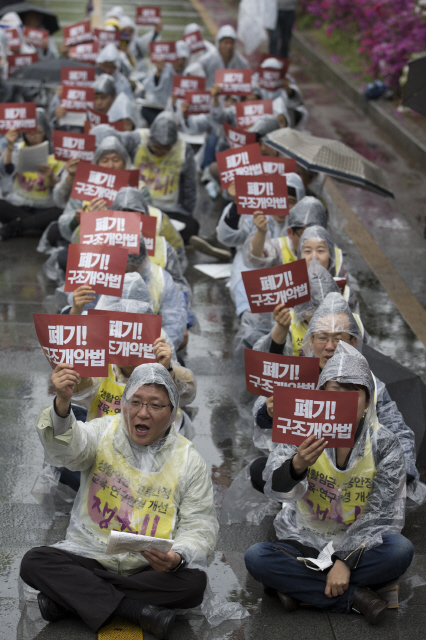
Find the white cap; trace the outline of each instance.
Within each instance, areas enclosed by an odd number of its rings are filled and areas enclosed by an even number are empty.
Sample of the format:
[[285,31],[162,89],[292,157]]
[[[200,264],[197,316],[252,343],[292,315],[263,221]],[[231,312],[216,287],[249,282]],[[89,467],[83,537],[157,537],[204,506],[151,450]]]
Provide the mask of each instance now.
[[114,62],[118,67],[120,64],[120,59],[119,52],[117,48],[114,43],[108,43],[102,50],[99,54],[96,59],[96,63],[109,62]]
[[16,12],[9,12],[2,16],[2,17],[0,21],[0,24],[3,25],[11,27],[18,27],[22,25],[22,22],[19,16]]
[[236,40],[237,36],[234,28],[230,25],[223,25],[219,30],[216,37],[216,44],[217,44],[223,39],[228,37],[233,39]]
[[108,18],[120,18],[124,15],[124,11],[122,7],[120,6],[115,6],[109,11],[108,11],[105,17]]
[[283,67],[283,63],[275,58],[267,58],[262,62],[261,67],[262,68],[267,68],[281,70]]
[[205,78],[206,76],[205,72],[202,66],[199,62],[194,62],[187,66],[184,72],[185,77],[186,76],[192,76],[201,77]]
[[127,16],[121,16],[119,20],[120,25],[120,29],[129,28],[133,28],[131,29],[136,30],[136,26],[134,22]]
[[187,34],[193,33],[199,31],[201,32],[201,29],[199,24],[195,23],[191,23],[187,25],[186,25],[184,29],[184,35],[189,35]]
[[176,54],[178,59],[183,58],[188,59],[190,56],[190,51],[188,45],[182,40],[180,40],[176,42]]

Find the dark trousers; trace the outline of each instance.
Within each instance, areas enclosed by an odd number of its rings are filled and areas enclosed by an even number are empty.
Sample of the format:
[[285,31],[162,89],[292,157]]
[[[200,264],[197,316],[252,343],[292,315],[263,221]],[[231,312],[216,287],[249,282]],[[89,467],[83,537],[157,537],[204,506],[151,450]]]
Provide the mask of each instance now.
[[157,116],[157,115],[163,111],[163,109],[157,109],[152,107],[148,107],[144,106],[141,110],[141,114],[143,118],[147,121],[148,125],[149,126],[150,126]]
[[267,457],[260,457],[255,459],[250,466],[250,478],[253,488],[262,493],[264,490],[265,482],[262,475],[266,465],[267,461]]
[[95,632],[108,620],[124,597],[139,601],[144,604],[174,608],[188,609],[200,605],[202,601],[207,582],[206,574],[200,570],[183,568],[174,573],[160,573],[150,568],[129,576],[125,576],[105,570],[96,560],[80,556],[52,547],[36,547],[26,553],[21,564],[20,575],[25,583],[47,596],[71,612],[76,614]]
[[28,231],[36,231],[41,233],[51,222],[57,220],[63,211],[56,207],[45,209],[40,209],[28,207],[19,207],[12,204],[6,200],[0,200],[0,222],[4,224],[13,223],[14,235],[21,235]]
[[190,237],[198,235],[199,227],[200,226],[197,220],[190,215],[183,214],[176,212],[167,210],[166,211],[169,218],[177,220],[185,224],[185,228],[179,232],[183,240],[185,245],[188,245]]
[[[277,24],[275,30],[269,30],[269,53],[272,55],[278,55],[284,58],[288,58],[292,31],[296,16],[295,10],[290,10],[288,11],[278,11]],[[279,40],[281,40],[279,48]]]

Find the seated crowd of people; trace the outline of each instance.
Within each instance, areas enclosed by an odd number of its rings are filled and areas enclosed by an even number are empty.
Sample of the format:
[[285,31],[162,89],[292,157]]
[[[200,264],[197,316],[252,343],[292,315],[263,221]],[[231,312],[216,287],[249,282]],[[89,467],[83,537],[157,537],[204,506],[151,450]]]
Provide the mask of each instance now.
[[[197,320],[192,309],[192,290],[185,276],[188,246],[231,264],[230,293],[240,325],[233,344],[236,363],[241,363],[244,350],[319,360],[318,390],[358,393],[354,446],[329,448],[325,437],[309,436],[299,446],[272,441],[274,396],[259,396],[253,404],[253,440],[260,454],[249,466],[250,490],[282,505],[275,520],[276,541],[255,543],[245,554],[246,570],[265,588],[265,597],[277,594],[288,613],[303,603],[331,612],[363,614],[369,623],[378,624],[389,604],[382,591],[407,571],[414,554],[412,543],[402,536],[406,499],[419,485],[414,436],[381,380],[373,375],[361,348],[370,341],[341,251],[333,239],[318,184],[321,178],[300,166],[281,175],[288,191],[285,213],[239,215],[235,179],[224,190],[216,155],[232,148],[227,126],[238,130],[236,106],[242,102],[272,101],[272,113],[260,114],[244,132],[254,134],[259,153],[267,159],[284,157],[268,144],[268,134],[287,128],[304,129],[308,114],[295,79],[286,70],[286,60],[267,56],[252,76],[250,94],[229,96],[215,80],[215,71],[249,69],[248,61],[238,52],[236,32],[230,24],[220,27],[214,44],[205,39],[198,24],[187,24],[184,35],[196,34],[197,50],[191,51],[188,39],[175,42],[175,60],[150,62],[151,43],[162,42],[162,22],[143,35],[119,5],[107,13],[104,30],[121,34],[122,41],[101,47],[95,61],[94,96],[91,114],[70,112],[62,98],[65,86],[59,85],[43,108],[37,105],[35,131],[10,128],[0,138],[0,238],[4,241],[21,236],[40,236],[38,250],[46,255],[45,274],[55,282],[58,314],[81,315],[91,310],[158,315],[162,318],[161,336],[154,343],[155,363],[132,366],[109,364],[106,377],[81,377],[72,362],[58,363],[51,378],[55,391],[53,403],[42,412],[36,427],[46,455],[44,472],[54,469],[58,483],[70,487],[75,497],[65,541],[28,550],[22,561],[20,575],[24,582],[37,591],[41,616],[52,623],[76,614],[96,633],[117,614],[162,638],[169,638],[178,612],[200,606],[206,593],[208,560],[214,553],[218,531],[210,469],[190,441],[197,429],[186,409],[196,398],[196,376],[184,364],[183,353]],[[151,216],[156,220],[155,255],[150,255],[142,233],[139,252],[128,255],[122,296],[101,295],[88,283],[69,294],[63,291],[70,247],[80,243],[81,216],[107,210]],[[54,136],[57,131],[94,136],[95,148],[90,164],[112,172],[138,170],[138,186],[122,186],[110,201],[100,196],[89,200],[75,198],[75,176],[84,161],[76,156],[64,161],[54,156]],[[270,314],[252,312],[242,274],[306,260],[311,300],[300,304],[278,303]],[[112,530],[173,541],[171,549],[105,554]],[[195,213],[200,181],[212,199],[223,198],[225,204],[213,239],[200,237]],[[0,20],[0,48],[3,64],[10,53],[5,31],[15,28],[21,37],[20,54],[32,50],[23,37],[23,26],[42,27],[42,17],[34,12],[22,21],[17,13],[8,13]],[[188,97],[175,93],[175,77],[202,78],[210,100],[209,112],[192,113]],[[3,103],[38,102],[42,99],[2,77],[0,89]],[[22,169],[22,150],[48,145],[47,162],[32,171]],[[59,54],[50,37],[38,48],[39,59],[69,58],[72,49],[64,43]],[[258,75],[261,69],[283,71],[279,88],[262,88]],[[317,558],[332,541],[333,551],[327,568],[314,572],[303,559]]]

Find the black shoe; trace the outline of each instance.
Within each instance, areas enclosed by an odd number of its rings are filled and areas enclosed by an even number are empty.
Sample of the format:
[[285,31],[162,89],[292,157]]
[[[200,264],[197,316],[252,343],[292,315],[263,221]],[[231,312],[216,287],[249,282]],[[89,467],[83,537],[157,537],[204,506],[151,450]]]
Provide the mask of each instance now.
[[388,602],[375,592],[367,588],[358,587],[355,591],[352,606],[354,610],[363,614],[369,624],[374,625],[378,624],[382,619],[388,606]]
[[54,622],[58,621],[66,616],[67,610],[63,607],[47,596],[39,592],[37,598],[39,607],[41,615],[43,619],[49,622]]
[[283,606],[285,611],[289,612],[293,612],[299,608],[299,601],[294,598],[290,595],[279,592],[277,592],[278,597],[280,601]]
[[149,631],[159,640],[169,640],[176,618],[176,611],[164,608],[157,607],[153,605],[143,605],[142,607],[140,619],[140,626],[145,630]]

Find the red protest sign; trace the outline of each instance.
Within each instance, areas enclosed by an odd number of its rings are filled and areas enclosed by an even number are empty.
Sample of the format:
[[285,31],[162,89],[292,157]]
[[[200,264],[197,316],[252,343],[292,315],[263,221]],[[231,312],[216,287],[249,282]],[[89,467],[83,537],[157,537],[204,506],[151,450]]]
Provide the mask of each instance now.
[[203,113],[210,113],[212,101],[212,97],[209,91],[201,91],[199,92],[187,92],[184,99],[188,106],[186,113],[187,116]]
[[345,278],[339,277],[335,277],[334,279],[342,295],[344,294],[344,291],[347,283],[347,279]]
[[95,64],[97,57],[99,53],[99,42],[88,42],[90,43],[81,44],[70,47],[69,52],[69,58],[76,60]]
[[12,51],[19,51],[21,46],[21,41],[20,34],[17,28],[10,28],[3,31],[4,34],[7,40],[8,48]]
[[141,214],[140,219],[140,232],[144,238],[147,251],[148,255],[155,256],[155,247],[157,231],[157,219],[148,215]]
[[58,160],[66,161],[72,158],[77,158],[84,161],[91,162],[93,159],[95,151],[96,140],[95,136],[84,134],[66,132],[54,129],[53,132],[53,145],[55,158]]
[[60,105],[70,112],[85,112],[89,107],[94,108],[94,101],[95,93],[93,88],[89,87],[75,87],[67,86],[63,87]]
[[111,30],[107,29],[95,28],[92,32],[94,40],[98,42],[101,49],[110,43],[119,44],[121,40],[121,31],[115,30],[117,29]]
[[139,254],[140,242],[140,220],[141,216],[139,212],[126,212],[107,210],[83,212],[81,216],[80,237],[80,243],[84,245],[94,245],[105,244],[109,246],[118,246],[127,249],[129,254]]
[[228,95],[236,95],[240,96],[249,95],[252,93],[252,69],[216,69],[214,84],[221,87],[221,93]]
[[136,25],[142,26],[146,26],[157,25],[161,20],[161,7],[152,7],[140,6],[136,8],[136,16],[135,21]]
[[64,43],[66,46],[70,46],[77,45],[82,43],[91,42],[93,39],[90,20],[84,20],[84,21],[71,25],[67,27],[63,27],[63,33]]
[[269,59],[273,59],[276,60],[282,64],[282,68],[284,72],[284,76],[286,74],[290,63],[290,61],[288,58],[284,58],[279,56],[273,55],[266,53],[262,53],[260,59],[260,64],[262,64],[265,60]]
[[104,168],[81,161],[78,165],[74,180],[72,191],[70,197],[81,200],[90,201],[96,198],[101,198],[107,201],[111,205],[120,189],[125,186],[138,187],[138,170],[117,170]]
[[257,211],[262,211],[264,215],[284,216],[288,214],[288,197],[286,179],[278,175],[265,175],[253,177],[241,175],[235,175],[235,186],[237,201],[237,210],[238,214],[253,214]]
[[314,434],[317,439],[324,438],[328,441],[327,448],[344,447],[353,448],[357,418],[358,392],[346,392],[307,390],[288,388],[277,388],[274,393],[274,403],[272,441],[280,443],[299,445],[310,436]]
[[283,175],[289,173],[296,173],[296,160],[294,159],[270,158],[266,159],[266,157],[263,161],[263,170],[265,174],[274,174]]
[[288,308],[310,300],[310,293],[309,280],[306,260],[302,259],[285,265],[242,272],[242,277],[252,313],[271,312],[279,304],[285,304]]
[[168,42],[158,41],[160,42],[150,42],[150,58],[152,62],[158,62],[163,61],[168,62],[172,62],[177,61],[176,46],[174,41]]
[[184,98],[187,92],[201,92],[205,91],[205,78],[189,76],[174,75],[173,77],[172,94],[180,98]]
[[89,285],[96,293],[121,297],[122,293],[128,254],[127,249],[117,247],[101,246],[90,250],[84,245],[70,244],[68,252],[66,276],[64,291],[71,292],[83,285]]
[[154,341],[161,336],[162,316],[151,314],[141,314],[116,311],[109,311],[89,309],[88,315],[98,317],[103,315],[109,318],[109,350],[108,363],[125,366],[137,366],[146,363],[157,362],[154,352]]
[[103,377],[108,375],[108,343],[109,319],[107,315],[100,317],[85,315],[70,315],[38,314],[34,313],[33,318],[38,339],[46,357],[53,369],[60,363],[66,363],[75,367],[76,372],[83,377]]
[[236,108],[236,116],[238,127],[244,129],[250,128],[255,122],[259,118],[266,114],[273,115],[273,100],[254,100],[246,102],[237,103]]
[[197,30],[183,36],[183,39],[189,48],[191,54],[196,53],[201,51],[205,51],[206,48],[204,42],[203,36],[201,30]]
[[49,31],[44,29],[35,28],[24,26],[23,30],[23,34],[25,39],[27,43],[40,48],[45,40],[48,40],[49,36]]
[[8,76],[10,76],[18,69],[38,62],[38,53],[31,53],[29,54],[19,54],[11,55],[7,56],[8,68]]
[[0,133],[6,133],[9,129],[14,129],[21,132],[36,131],[37,127],[36,108],[36,103],[32,102],[30,103],[0,103]]
[[271,396],[278,387],[290,387],[300,389],[315,389],[317,385],[319,376],[319,358],[311,358],[280,355],[245,349],[244,355],[245,359],[245,371],[247,391],[267,397]]
[[239,148],[247,145],[256,143],[256,133],[250,133],[246,131],[241,130],[232,126],[225,122],[223,122],[223,126],[226,137],[232,149],[233,148]]
[[91,87],[95,80],[95,76],[96,70],[93,68],[65,67],[61,67],[61,83],[63,86],[84,87]]
[[260,148],[258,144],[252,144],[240,148],[223,151],[216,154],[216,158],[222,189],[227,189],[230,184],[235,181],[235,175],[260,175],[263,173],[262,162],[262,157],[260,153]]
[[259,86],[263,89],[270,91],[275,91],[279,89],[283,86],[283,80],[285,76],[285,69],[265,68],[259,67],[258,72],[258,80]]
[[109,124],[109,119],[107,115],[99,111],[94,109],[95,108],[88,107],[87,112],[87,118],[91,125],[92,126],[96,126],[99,124]]

